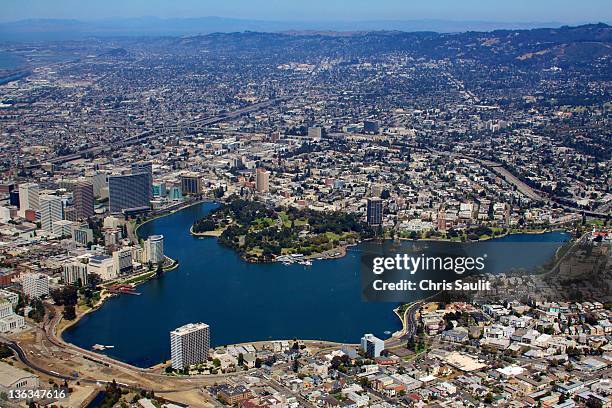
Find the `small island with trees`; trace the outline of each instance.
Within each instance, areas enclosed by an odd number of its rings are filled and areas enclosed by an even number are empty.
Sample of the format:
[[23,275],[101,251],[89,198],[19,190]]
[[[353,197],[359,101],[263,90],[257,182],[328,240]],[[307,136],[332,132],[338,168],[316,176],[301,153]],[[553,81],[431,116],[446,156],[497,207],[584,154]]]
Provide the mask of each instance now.
[[246,260],[252,262],[273,262],[280,256],[301,254],[307,257],[317,257],[334,250],[374,237],[374,230],[361,220],[360,214],[345,213],[338,211],[319,211],[289,207],[270,207],[260,202],[247,200],[232,196],[227,201],[193,224],[191,231],[193,235],[218,236],[220,243],[235,250]]

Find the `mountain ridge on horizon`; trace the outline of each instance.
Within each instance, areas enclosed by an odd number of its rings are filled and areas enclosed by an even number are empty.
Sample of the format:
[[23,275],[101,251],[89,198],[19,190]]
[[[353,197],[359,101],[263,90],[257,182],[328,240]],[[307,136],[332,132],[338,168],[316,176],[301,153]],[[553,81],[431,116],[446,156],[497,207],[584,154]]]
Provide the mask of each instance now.
[[[131,18],[119,18],[92,20],[39,18],[0,23],[0,40],[16,41],[32,39],[68,40],[89,37],[133,36],[183,36],[250,31],[275,33],[288,32],[323,32],[336,33],[382,31],[457,33],[470,31],[521,30],[541,28],[557,28],[570,25],[578,26],[598,23],[571,24],[558,22],[503,22],[481,21],[460,21],[437,19],[399,20],[329,21],[273,21],[240,19],[211,16],[209,17],[175,18],[145,17]],[[602,23],[608,25],[608,21]]]

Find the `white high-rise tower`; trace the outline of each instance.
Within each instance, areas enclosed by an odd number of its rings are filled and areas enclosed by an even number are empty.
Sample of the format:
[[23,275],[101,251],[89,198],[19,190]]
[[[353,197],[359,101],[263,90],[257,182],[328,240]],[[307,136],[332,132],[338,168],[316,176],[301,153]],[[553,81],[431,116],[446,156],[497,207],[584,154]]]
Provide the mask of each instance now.
[[34,183],[25,183],[19,185],[19,211],[21,216],[25,216],[25,211],[28,210],[39,211],[39,188],[38,184]]
[[203,323],[189,323],[170,332],[172,369],[183,369],[195,364],[203,362],[207,360],[210,347],[210,329],[208,325]]
[[39,201],[40,210],[41,216],[41,228],[48,232],[53,232],[53,222],[59,221],[63,219],[63,202],[61,198],[57,196],[49,195],[41,195]]

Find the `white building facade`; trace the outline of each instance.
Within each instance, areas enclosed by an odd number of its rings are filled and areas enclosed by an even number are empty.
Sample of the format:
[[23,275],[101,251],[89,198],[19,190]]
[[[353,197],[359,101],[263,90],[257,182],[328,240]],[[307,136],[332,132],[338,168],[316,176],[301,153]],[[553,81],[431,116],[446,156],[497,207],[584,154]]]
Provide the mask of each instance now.
[[208,325],[203,323],[189,323],[170,332],[172,369],[183,369],[195,364],[206,361],[208,357],[210,346],[210,329]]
[[38,298],[49,295],[49,283],[48,276],[41,273],[28,273],[22,276],[22,283],[23,291],[26,296],[30,298]]
[[24,216],[26,210],[39,211],[39,188],[38,184],[34,183],[25,183],[19,185],[19,212],[21,216]]
[[41,220],[41,228],[46,231],[50,233],[54,233],[53,228],[54,222],[63,220],[63,202],[61,198],[57,196],[47,195],[42,195],[39,199],[39,204]]
[[64,264],[62,272],[63,281],[67,284],[75,285],[80,281],[81,285],[87,285],[88,281],[88,265],[80,260],[76,258]]
[[152,235],[144,242],[144,254],[145,262],[150,262],[156,264],[164,261],[164,246],[163,248],[164,239],[163,235]]

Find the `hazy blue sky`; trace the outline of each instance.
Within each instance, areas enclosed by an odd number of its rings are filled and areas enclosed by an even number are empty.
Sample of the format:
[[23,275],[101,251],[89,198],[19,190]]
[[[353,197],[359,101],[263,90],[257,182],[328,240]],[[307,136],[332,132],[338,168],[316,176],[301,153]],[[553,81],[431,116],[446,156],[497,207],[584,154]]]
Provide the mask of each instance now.
[[268,20],[318,21],[333,20],[398,20],[421,19],[478,20],[505,22],[548,22],[553,21],[570,23],[608,21],[612,20],[612,0],[606,0],[0,0],[0,20],[7,21],[34,18],[54,18],[99,19],[114,17],[140,17],[144,16],[171,17],[193,17],[216,16]]

